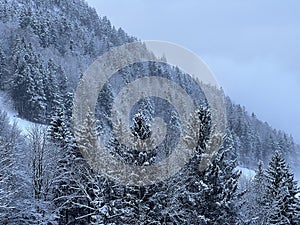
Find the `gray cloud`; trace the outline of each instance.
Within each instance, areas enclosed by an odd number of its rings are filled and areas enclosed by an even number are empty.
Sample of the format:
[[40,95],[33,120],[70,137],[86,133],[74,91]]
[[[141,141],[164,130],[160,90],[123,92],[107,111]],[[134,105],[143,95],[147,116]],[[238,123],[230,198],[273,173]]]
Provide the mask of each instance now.
[[284,130],[294,136],[296,141],[300,143],[300,86],[300,13],[300,1],[259,0],[245,1],[231,0],[227,1],[171,0],[162,1],[154,0],[150,1],[134,0],[123,1],[119,0],[87,0],[90,5],[95,7],[101,16],[106,15],[116,27],[120,26],[129,33],[143,39],[151,39],[171,41],[182,45],[192,50],[205,60],[217,77],[227,94],[236,102],[246,106],[250,112],[254,111],[262,120],[267,121],[276,128]]

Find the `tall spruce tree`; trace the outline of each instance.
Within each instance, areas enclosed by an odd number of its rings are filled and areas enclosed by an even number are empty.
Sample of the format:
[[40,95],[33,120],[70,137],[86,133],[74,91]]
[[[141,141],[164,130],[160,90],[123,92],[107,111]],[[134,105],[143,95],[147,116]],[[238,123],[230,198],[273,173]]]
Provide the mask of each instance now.
[[299,189],[293,175],[285,161],[280,153],[276,151],[272,158],[266,171],[266,176],[267,182],[265,199],[266,205],[265,205],[268,210],[268,212],[265,224],[269,224],[280,225],[286,224],[297,225],[299,221],[299,201],[296,196],[299,192]]
[[48,122],[55,112],[56,109],[62,104],[63,100],[60,96],[60,92],[56,76],[57,74],[57,67],[54,63],[53,60],[49,59],[44,75],[43,82],[45,97],[47,102],[46,107],[46,121]]
[[225,157],[229,154],[229,150],[225,148],[226,149],[221,150],[219,154],[216,158],[212,165],[208,167],[204,174],[203,181],[203,193],[202,195],[204,204],[201,204],[202,211],[200,215],[204,216],[208,224],[237,224],[239,220],[238,215],[238,211],[236,207],[237,199],[238,195],[237,191],[238,185],[238,179],[240,175],[240,172],[235,170],[236,164],[236,160],[232,160]]
[[243,219],[246,224],[257,225],[261,225],[264,220],[265,222],[266,212],[266,207],[265,209],[266,201],[265,197],[266,191],[266,179],[265,172],[263,168],[263,162],[259,161],[257,170],[255,175],[247,187],[247,190],[245,194],[242,199],[243,203],[241,208],[240,213],[243,217]]
[[250,202],[251,203],[253,208],[250,211],[255,222],[259,224],[261,222],[259,221],[264,221],[265,213],[264,204],[265,206],[265,201],[264,196],[266,192],[266,178],[265,173],[263,167],[263,163],[261,160],[258,164],[258,169],[254,178],[252,182],[252,189],[251,191],[253,195],[254,201]]
[[13,99],[15,103],[16,110],[19,112],[20,116],[32,121],[40,122],[44,122],[45,116],[45,98],[43,84],[42,82],[43,78],[43,72],[41,62],[39,62],[38,56],[35,54],[31,44],[26,44],[24,38],[15,40],[17,41],[13,50],[13,56],[14,66],[15,66],[11,84],[11,94]]

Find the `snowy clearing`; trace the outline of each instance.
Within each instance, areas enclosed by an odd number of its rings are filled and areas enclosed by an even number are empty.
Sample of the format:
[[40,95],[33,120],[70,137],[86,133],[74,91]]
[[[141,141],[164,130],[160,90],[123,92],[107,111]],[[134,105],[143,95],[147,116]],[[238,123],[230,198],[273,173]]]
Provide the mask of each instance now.
[[10,124],[14,124],[12,123],[16,122],[17,126],[20,130],[22,135],[27,135],[29,131],[34,125],[35,123],[22,119],[18,117],[18,113],[13,109],[12,102],[6,94],[2,92],[0,92],[0,109],[5,112],[6,112],[9,119]]
[[253,170],[243,167],[238,166],[237,165],[236,170],[238,170],[242,172],[241,177],[242,178],[247,178],[245,179],[250,180],[255,176],[256,172]]

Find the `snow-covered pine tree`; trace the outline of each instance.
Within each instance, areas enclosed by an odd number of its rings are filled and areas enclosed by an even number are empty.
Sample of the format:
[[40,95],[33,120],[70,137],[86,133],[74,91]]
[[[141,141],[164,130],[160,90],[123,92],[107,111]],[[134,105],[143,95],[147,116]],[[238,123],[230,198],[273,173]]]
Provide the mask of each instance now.
[[[49,136],[52,141],[64,148],[68,145],[73,145],[75,142],[73,135],[72,126],[72,120],[73,98],[73,94],[66,90],[67,87],[63,84],[58,85],[55,77],[54,80],[54,88],[52,90],[57,92],[51,94],[53,98],[51,103],[46,105],[52,107],[48,109],[53,113],[49,114],[50,120],[48,131]],[[51,67],[57,67],[50,63]],[[54,68],[55,71],[58,68]],[[65,81],[67,80],[62,79]]]
[[249,203],[252,204],[252,210],[249,209],[252,217],[257,224],[258,224],[262,221],[264,221],[265,213],[264,204],[265,206],[265,201],[264,196],[266,192],[266,178],[265,173],[263,167],[263,162],[259,160],[258,167],[258,168],[255,176],[252,182],[251,191],[253,199],[254,200]]
[[19,112],[20,116],[33,121],[44,121],[45,113],[45,98],[43,85],[42,81],[43,77],[43,71],[41,68],[41,64],[38,59],[34,52],[31,44],[26,44],[24,38],[17,38],[16,43],[13,50],[14,54],[13,53],[12,59],[14,62],[14,71],[11,82],[11,94],[13,99],[15,103],[16,110]]
[[64,100],[63,106],[64,104],[64,112],[66,120],[65,123],[69,129],[72,127],[72,118],[73,102],[73,94],[72,92],[62,91],[61,91],[63,102]]
[[211,128],[211,114],[208,108],[203,106],[200,106],[199,110],[197,110],[197,116],[199,120],[200,124],[199,131],[198,130],[199,136],[199,137],[196,154],[200,155],[199,156],[205,151],[207,142],[209,140]]
[[132,135],[137,138],[135,143],[132,144],[134,144],[133,148],[140,149],[140,150],[131,149],[129,150],[126,158],[127,162],[136,164],[137,165],[149,165],[155,161],[156,154],[155,150],[150,149],[152,150],[146,151],[146,147],[152,145],[151,140],[150,138],[152,134],[151,123],[151,117],[147,116],[143,111],[139,112],[133,116],[133,124],[131,128],[132,134]]
[[70,117],[66,116],[65,104],[60,102],[51,120],[48,130],[48,136],[50,141],[55,145],[58,150],[58,159],[57,166],[53,183],[53,202],[54,202],[59,216],[58,223],[62,225],[67,224],[88,224],[85,217],[82,217],[87,213],[79,204],[86,205],[87,200],[82,197],[83,195],[81,190],[78,186],[78,184],[87,182],[82,179],[83,175],[82,170],[86,165],[76,144],[71,127]]
[[212,164],[208,167],[204,173],[203,178],[202,185],[203,189],[202,194],[203,201],[200,207],[201,209],[201,215],[204,217],[208,224],[237,224],[239,220],[237,207],[238,195],[237,191],[238,187],[238,180],[240,176],[240,172],[235,170],[237,163],[236,158],[231,160],[230,154],[233,150],[233,145],[232,141],[231,136],[227,134],[225,138],[223,146],[219,153]]
[[4,90],[4,86],[7,74],[6,62],[6,58],[2,48],[1,47],[0,45],[0,82],[1,80],[0,85],[0,90]]
[[[108,215],[105,217],[108,222],[119,224],[148,224],[149,218],[148,214],[150,209],[148,200],[149,196],[149,187],[122,185],[112,182],[110,182],[110,186],[105,194],[105,198],[109,207]],[[133,126],[131,127],[132,135],[138,139],[130,149],[122,145],[114,137],[110,144],[110,151],[122,160],[127,163],[141,166],[144,165],[148,165],[154,160],[155,156],[149,151],[143,150],[143,141],[150,137],[151,133],[151,128],[150,121],[141,111],[133,116]],[[120,136],[124,125],[119,121],[115,124],[116,136]],[[131,173],[130,176],[137,176],[137,174]],[[134,149],[134,147],[141,149],[141,151]]]
[[266,171],[266,177],[267,181],[265,199],[266,204],[267,216],[265,223],[266,224],[282,225],[285,224],[297,225],[299,218],[299,209],[298,207],[299,201],[296,196],[299,192],[299,189],[293,175],[281,154],[277,150],[273,156]]
[[[77,141],[75,143],[70,129],[66,117],[62,117],[59,119],[62,123],[56,123],[57,131],[57,140],[60,144],[59,148],[61,151],[56,178],[54,182],[56,184],[55,193],[55,199],[54,199],[60,215],[59,224],[90,224],[94,221],[98,221],[100,218],[93,217],[98,209],[94,207],[99,205],[100,198],[97,200],[101,193],[99,193],[100,183],[96,183],[96,181],[100,181],[100,177],[93,173],[81,155],[82,152],[89,154],[94,149],[97,137],[97,131],[95,127],[95,120],[92,119],[92,113],[89,111],[85,120],[84,126],[76,130],[78,137]],[[94,189],[99,192],[93,193]]]
[[209,109],[206,107],[202,106],[196,111],[195,116],[201,126],[195,128],[194,124],[190,124],[188,129],[198,129],[199,137],[196,150],[193,157],[184,169],[172,178],[162,185],[162,190],[166,192],[165,195],[162,193],[153,196],[160,197],[157,201],[158,201],[163,209],[161,214],[163,223],[180,224],[206,224],[206,219],[203,215],[202,205],[203,203],[203,174],[199,166],[202,154],[205,152],[210,133],[211,125],[211,115]]
[[96,126],[96,121],[93,116],[93,113],[89,109],[86,115],[86,118],[83,125],[75,131],[77,138],[77,145],[81,152],[85,155],[91,155],[95,154],[96,149],[97,145],[98,132]]
[[86,215],[88,213],[84,210],[83,210],[81,205],[87,205],[87,200],[82,193],[81,189],[78,187],[78,183],[86,183],[82,177],[84,177],[82,171],[83,165],[86,166],[82,157],[73,140],[74,140],[72,136],[67,135],[64,141],[59,141],[57,147],[59,150],[59,157],[57,165],[55,177],[53,183],[53,202],[55,203],[57,214],[59,215],[58,222],[60,225],[69,224],[75,225],[76,224],[88,224],[82,216]]
[[[46,119],[46,111],[47,101],[44,90],[45,90],[43,81],[45,72],[43,66],[42,62],[40,60],[41,56],[39,55],[34,55],[33,58],[33,65],[37,65],[32,67],[31,72],[33,75],[33,86],[32,93],[30,93],[31,97],[30,101],[31,103],[31,109],[33,109],[32,118],[33,121],[45,124],[47,122]],[[31,46],[31,44],[28,45]]]
[[141,113],[138,113],[134,115],[133,120],[132,132],[134,136],[135,136],[139,139],[144,140],[150,137],[151,135],[151,125],[146,116]]
[[[111,182],[107,179],[99,175],[90,173],[89,176],[89,191],[84,191],[86,195],[90,196],[89,197],[90,205],[88,206],[91,212],[91,224],[93,225],[104,224],[108,224],[111,219],[112,207],[116,205],[112,204],[111,204],[110,200],[107,195],[107,194],[112,186],[112,182]],[[87,187],[83,189],[87,190]]]
[[258,167],[256,173],[254,177],[250,182],[249,186],[247,186],[247,190],[245,194],[242,199],[243,203],[241,208],[240,213],[242,216],[244,221],[252,225],[261,225],[263,220],[264,221],[265,221],[266,213],[265,204],[266,204],[265,200],[266,188],[266,179],[265,172],[263,168],[263,162],[259,160]]
[[14,71],[14,76],[11,82],[13,85],[11,88],[11,94],[13,98],[15,101],[16,108],[21,114],[24,110],[21,103],[22,101],[21,97],[23,97],[19,94],[25,95],[27,86],[28,86],[27,81],[25,78],[25,71],[27,62],[26,61],[30,57],[25,53],[26,47],[26,46],[24,38],[17,37],[13,48],[13,52],[12,61],[14,62],[14,66],[13,73]]
[[60,91],[58,85],[56,76],[57,74],[56,70],[56,66],[51,58],[48,62],[46,69],[44,73],[45,74],[43,78],[43,84],[45,96],[47,102],[46,107],[46,122],[49,122],[55,111],[60,105],[63,100],[60,97]]
[[55,143],[62,147],[65,146],[66,137],[68,132],[68,129],[65,123],[66,121],[66,120],[62,106],[61,107],[57,107],[51,119],[49,128],[48,129],[49,138]]

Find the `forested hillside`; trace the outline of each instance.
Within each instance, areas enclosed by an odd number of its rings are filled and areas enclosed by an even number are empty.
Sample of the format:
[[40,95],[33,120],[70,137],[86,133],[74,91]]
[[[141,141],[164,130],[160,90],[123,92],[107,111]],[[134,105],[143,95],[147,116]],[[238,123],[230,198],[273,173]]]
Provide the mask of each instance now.
[[76,86],[81,73],[85,71],[90,63],[100,55],[111,47],[135,40],[135,38],[129,36],[121,29],[116,30],[110,23],[106,17],[99,18],[94,9],[88,7],[84,1],[0,1],[0,26],[1,32],[0,36],[1,42],[0,50],[1,76],[1,89],[10,92],[15,102],[15,106],[21,117],[31,120],[42,122],[49,122],[49,118],[59,95],[65,95],[69,90],[71,93]]
[[267,163],[271,158],[272,154],[276,151],[281,152],[295,170],[296,172],[299,165],[300,160],[299,156],[300,146],[296,143],[294,141],[292,136],[287,134],[283,131],[277,130],[271,127],[267,122],[263,122],[258,119],[254,113],[248,113],[244,106],[233,104],[228,96],[226,100],[228,125],[233,135],[235,149],[237,150],[240,165],[250,168],[255,168],[258,161],[261,160]]
[[[187,166],[167,181],[148,186],[137,186],[121,185],[94,172],[85,161],[79,149],[89,148],[88,140],[92,139],[105,130],[105,125],[93,120],[92,116],[87,116],[84,128],[74,131],[71,122],[74,91],[82,74],[96,58],[113,47],[138,40],[126,34],[121,28],[116,29],[105,16],[99,17],[94,9],[81,0],[0,0],[0,89],[10,101],[19,118],[36,123],[25,135],[20,133],[17,124],[12,124],[5,112],[7,108],[2,104],[0,114],[0,224],[74,224],[241,224],[300,224],[300,203],[296,195],[299,191],[293,175],[300,167],[300,146],[296,144],[291,136],[281,131],[276,130],[266,123],[259,120],[254,113],[250,115],[245,108],[232,102],[229,97],[226,98],[227,116],[227,127],[223,145],[213,163],[204,171],[198,171],[198,165],[203,153],[210,129],[210,112],[203,96],[199,96],[200,108],[197,114],[202,125],[200,130],[202,135],[195,155]],[[118,72],[128,83],[136,68],[143,74],[154,73],[173,77],[178,83],[187,84],[181,79],[185,73],[165,64],[149,64],[135,65]],[[158,151],[143,154],[127,151],[114,140],[109,140],[111,153],[125,162],[138,165],[152,164],[159,160]],[[142,110],[132,115],[133,119],[132,129],[135,136],[142,139],[151,134],[151,111],[149,106],[158,102],[141,102]],[[96,114],[99,120],[105,116],[117,90],[111,86],[100,93],[98,101],[102,103],[102,107],[97,106]],[[239,186],[240,172],[235,169],[239,166],[257,170],[256,177],[246,185]],[[174,128],[174,136],[179,128],[177,114],[173,113],[168,119]],[[77,132],[84,142],[76,142],[73,133]],[[192,92],[193,87],[187,83]]]

